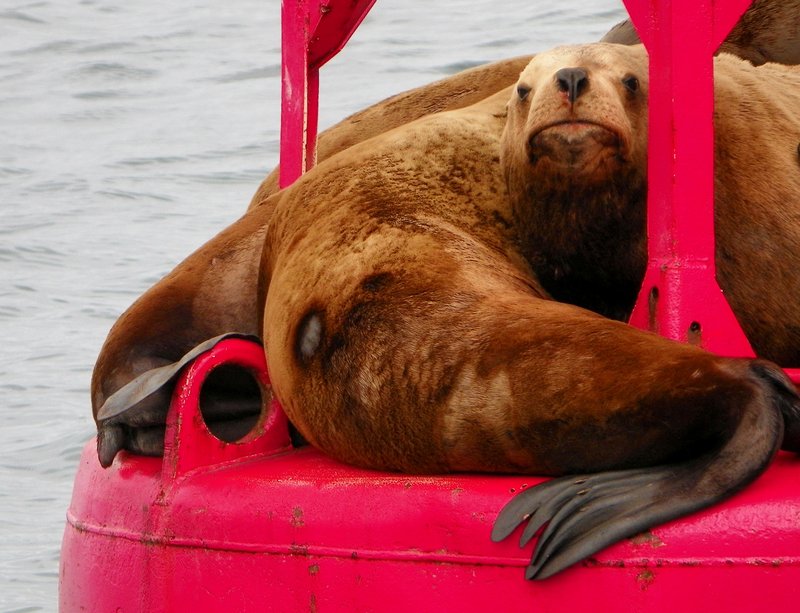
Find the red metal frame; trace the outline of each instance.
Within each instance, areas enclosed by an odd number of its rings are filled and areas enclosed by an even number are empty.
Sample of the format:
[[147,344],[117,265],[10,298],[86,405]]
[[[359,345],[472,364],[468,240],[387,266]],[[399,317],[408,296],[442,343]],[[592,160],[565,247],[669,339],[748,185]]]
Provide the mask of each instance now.
[[282,0],[282,105],[281,124],[280,187],[287,187],[315,164],[318,118],[319,69],[343,48],[373,5],[376,0]]
[[748,357],[754,353],[716,281],[714,229],[714,125],[713,55],[750,4],[752,0],[731,0],[724,2],[709,0],[674,0],[667,2],[625,0],[626,7],[648,51],[650,61],[648,199],[648,239],[649,262],[643,286],[631,319],[632,324],[645,329],[650,328],[668,338],[685,342],[694,337],[707,349],[724,355]]

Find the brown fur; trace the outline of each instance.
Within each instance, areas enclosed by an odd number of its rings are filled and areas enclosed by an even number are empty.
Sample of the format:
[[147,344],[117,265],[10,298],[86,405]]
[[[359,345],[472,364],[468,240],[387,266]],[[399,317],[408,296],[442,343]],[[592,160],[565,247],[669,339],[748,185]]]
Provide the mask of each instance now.
[[[751,6],[745,13],[720,48],[718,52],[734,54],[756,65],[772,62],[792,65],[800,63],[800,0],[754,0]],[[602,41],[621,44],[634,45],[640,42],[639,38],[630,21],[625,21],[612,28]]]
[[[317,158],[321,161],[355,144],[424,116],[439,112],[459,109],[473,104],[513,84],[521,71],[533,56],[521,56],[475,67],[426,85],[398,94],[356,113],[321,133],[318,139]],[[255,206],[278,190],[278,167],[264,179],[251,201],[250,207]]]
[[[537,56],[520,76],[519,85],[533,90],[525,100],[513,94],[501,153],[525,253],[543,284],[556,299],[574,303],[623,320],[631,310],[646,264],[645,223],[647,121],[647,61],[644,49],[601,44],[592,46],[568,47]],[[716,233],[719,282],[758,355],[788,365],[800,364],[800,311],[788,297],[800,294],[800,279],[795,269],[800,259],[800,172],[797,155],[800,130],[800,68],[769,64],[757,68],[725,53],[716,59]],[[571,106],[556,85],[554,74],[564,67],[584,67],[589,77],[585,91]],[[596,122],[606,126],[607,143],[599,147],[594,128],[573,121]],[[640,84],[637,92],[627,91],[622,79],[634,75]],[[540,133],[541,126],[566,121],[550,129]]]

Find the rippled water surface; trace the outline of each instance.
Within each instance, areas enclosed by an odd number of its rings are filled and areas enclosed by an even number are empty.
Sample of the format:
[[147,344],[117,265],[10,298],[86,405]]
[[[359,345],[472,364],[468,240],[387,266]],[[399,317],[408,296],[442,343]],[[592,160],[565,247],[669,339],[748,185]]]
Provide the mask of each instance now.
[[[0,389],[3,425],[0,429],[0,611],[56,611],[60,541],[80,449],[93,434],[88,388],[93,361],[112,322],[133,300],[192,251],[241,214],[261,179],[277,161],[279,116],[279,2],[275,0],[138,0],[29,1],[5,0],[0,4]],[[625,15],[620,0],[503,1],[380,0],[347,47],[322,71],[321,122],[323,128],[374,101],[479,63],[549,48],[559,43],[595,40]]]

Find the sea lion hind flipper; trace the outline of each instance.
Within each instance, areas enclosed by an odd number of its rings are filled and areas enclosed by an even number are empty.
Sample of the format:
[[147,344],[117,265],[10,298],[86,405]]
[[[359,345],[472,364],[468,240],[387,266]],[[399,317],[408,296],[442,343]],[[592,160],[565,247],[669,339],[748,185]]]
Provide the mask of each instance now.
[[591,475],[571,476],[552,480],[526,490],[511,499],[501,511],[496,519],[491,535],[492,541],[497,542],[506,539],[522,522],[528,522],[520,538],[520,547],[525,546],[556,513],[563,509],[565,504],[571,500],[579,500],[601,478],[608,485],[614,484],[634,476],[636,472],[646,473],[646,469],[638,470],[617,471]]
[[636,487],[647,487],[652,477],[648,469],[609,472],[569,479],[571,486],[563,487],[558,482],[554,484],[554,493],[530,519],[522,534],[520,545],[523,546],[547,524],[546,528],[542,531],[537,549],[537,556],[541,554],[545,544],[549,542],[554,534],[555,526],[559,525],[563,518],[571,516],[576,510],[587,511],[589,506],[585,497],[591,494],[592,498],[608,501],[616,494],[629,491]]
[[[672,519],[677,511],[671,507],[669,498],[663,498],[663,484],[675,477],[674,467],[665,466],[651,471],[623,471],[619,473],[601,473],[593,477],[593,484],[583,488],[584,496],[571,498],[550,518],[546,529],[542,532],[526,573],[527,579],[544,579],[568,567],[586,557],[624,538],[633,536],[653,526]],[[629,480],[625,478],[624,472],[636,473]],[[689,513],[692,509],[683,507],[683,512]]]

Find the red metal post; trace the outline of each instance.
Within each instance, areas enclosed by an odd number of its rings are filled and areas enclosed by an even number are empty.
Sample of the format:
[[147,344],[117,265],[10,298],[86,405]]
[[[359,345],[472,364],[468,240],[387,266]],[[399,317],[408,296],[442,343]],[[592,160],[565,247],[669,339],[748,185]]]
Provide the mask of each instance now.
[[724,2],[709,0],[676,0],[661,2],[646,0],[625,0],[625,5],[649,53],[650,69],[648,240],[649,260],[645,280],[631,319],[632,325],[653,330],[673,340],[695,342],[716,353],[733,356],[752,356],[753,352],[716,281],[714,229],[714,209],[713,54],[750,4],[752,0],[731,0]]
[[282,0],[282,93],[280,187],[287,187],[314,165],[316,156],[316,141],[318,116],[319,68],[343,48],[373,5],[376,0]]

